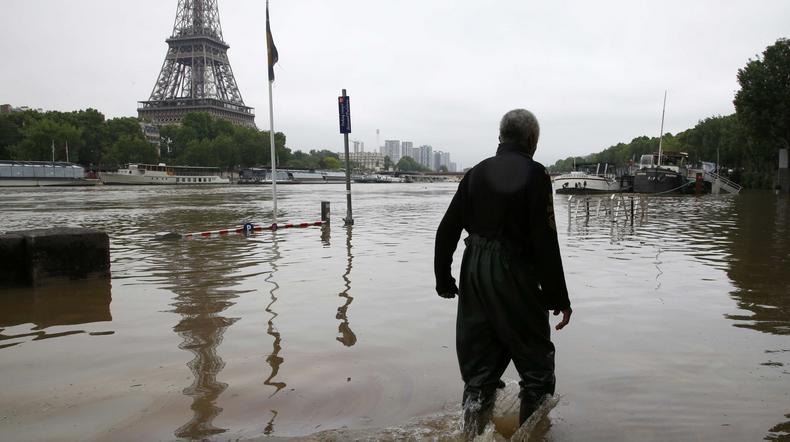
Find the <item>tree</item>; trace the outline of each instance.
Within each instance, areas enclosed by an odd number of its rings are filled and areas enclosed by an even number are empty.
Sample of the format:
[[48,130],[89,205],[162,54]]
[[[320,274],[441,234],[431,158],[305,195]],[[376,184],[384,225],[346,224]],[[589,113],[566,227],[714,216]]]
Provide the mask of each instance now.
[[701,121],[693,128],[679,133],[677,137],[683,147],[688,153],[691,161],[708,161],[712,162],[719,158],[718,162],[728,168],[739,168],[743,163],[743,148],[746,144],[742,131],[735,114],[727,116],[719,116],[707,118]]
[[392,164],[392,161],[389,156],[385,156],[384,161],[384,170],[389,170]]
[[10,159],[11,155],[12,147],[23,139],[23,135],[17,123],[8,115],[0,115],[0,159]]
[[[82,145],[79,154],[79,162],[85,164],[98,164],[101,160],[103,153],[103,147],[109,143],[109,134],[108,127],[105,123],[105,118],[103,114],[94,109],[90,108],[71,113],[72,124],[78,127],[82,130]],[[137,130],[140,130],[138,125]]]
[[80,148],[82,144],[81,130],[69,124],[56,122],[52,119],[45,118],[33,122],[25,127],[22,131],[24,139],[11,149],[13,158],[18,160],[49,161],[53,159],[53,143],[55,147],[54,152],[54,161],[66,161],[65,147],[67,142],[69,147],[69,160],[73,161],[78,160]]
[[156,148],[151,144],[141,139],[123,136],[110,147],[104,161],[105,164],[123,165],[129,163],[157,163],[157,155]]
[[748,62],[746,66],[738,71],[737,77],[741,88],[736,94],[734,102],[738,119],[743,126],[748,137],[747,148],[749,152],[747,160],[750,171],[745,174],[745,179],[754,187],[769,187],[777,161],[777,150],[781,148],[790,148],[790,40],[780,38],[775,44],[767,47],[761,56]]
[[741,89],[736,94],[734,103],[739,121],[744,125],[748,134],[756,140],[770,143],[776,148],[790,148],[790,40],[780,38],[775,44],[767,47],[761,59],[750,60],[745,67],[739,70],[737,76]]
[[326,169],[335,170],[339,169],[342,167],[341,162],[337,158],[329,156],[321,160],[322,167]]
[[[286,138],[284,134],[280,132],[276,132],[274,137],[275,143],[276,160],[278,165],[283,166],[287,165],[291,158],[291,150],[285,147]],[[263,154],[263,159],[262,164],[271,165],[271,150],[270,133],[267,131],[262,131],[260,134],[264,143],[262,154]]]
[[428,170],[423,166],[419,164],[419,163],[409,156],[403,156],[398,162],[396,166],[398,170],[403,171],[423,171]]

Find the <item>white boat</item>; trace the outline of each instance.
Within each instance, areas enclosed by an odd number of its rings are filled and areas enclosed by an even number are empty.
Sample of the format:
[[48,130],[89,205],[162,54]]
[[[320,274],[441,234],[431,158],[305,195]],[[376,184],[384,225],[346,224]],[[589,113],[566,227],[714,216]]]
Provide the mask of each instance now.
[[373,174],[371,175],[364,175],[355,177],[354,180],[357,183],[400,183],[405,181],[401,178],[388,175]]
[[558,176],[554,178],[554,188],[558,194],[576,194],[599,193],[610,193],[621,191],[621,186],[614,173],[607,163],[603,165],[603,171],[599,162],[599,164],[593,164],[577,166],[577,170]]
[[99,177],[104,184],[115,185],[195,185],[218,184],[229,184],[230,180],[220,176],[221,172],[219,168],[184,166],[168,166],[161,163],[157,165],[145,164],[131,164],[115,172],[100,172]]
[[289,178],[298,183],[324,183],[325,179],[324,174],[319,172],[313,171],[307,171],[295,170],[293,171],[288,171],[287,173]]
[[67,162],[14,161],[2,160],[0,164],[0,187],[29,187],[52,186],[91,186],[100,183],[97,179],[86,179],[85,169],[81,166]]
[[[341,172],[313,170],[309,171],[303,170],[277,169],[277,184],[304,184],[327,183],[345,183],[345,173]],[[271,169],[254,167],[242,169],[239,174],[238,184],[271,184]]]

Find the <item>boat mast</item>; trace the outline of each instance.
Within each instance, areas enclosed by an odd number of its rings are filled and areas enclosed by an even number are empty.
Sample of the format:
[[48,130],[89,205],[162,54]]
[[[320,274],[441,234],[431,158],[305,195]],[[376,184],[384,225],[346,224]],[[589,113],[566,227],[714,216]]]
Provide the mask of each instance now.
[[662,150],[662,145],[663,133],[664,121],[666,101],[667,91],[665,90],[662,112],[661,126],[659,138],[659,148],[658,161],[657,166],[661,166]]

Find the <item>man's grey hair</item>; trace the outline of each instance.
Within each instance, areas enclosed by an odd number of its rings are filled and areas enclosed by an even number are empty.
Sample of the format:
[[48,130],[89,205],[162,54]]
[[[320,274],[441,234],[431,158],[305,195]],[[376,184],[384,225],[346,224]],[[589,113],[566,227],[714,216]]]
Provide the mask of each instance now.
[[507,143],[514,143],[524,147],[530,155],[535,151],[537,144],[540,130],[538,122],[533,113],[525,109],[515,109],[506,113],[502,118],[500,124],[500,142]]

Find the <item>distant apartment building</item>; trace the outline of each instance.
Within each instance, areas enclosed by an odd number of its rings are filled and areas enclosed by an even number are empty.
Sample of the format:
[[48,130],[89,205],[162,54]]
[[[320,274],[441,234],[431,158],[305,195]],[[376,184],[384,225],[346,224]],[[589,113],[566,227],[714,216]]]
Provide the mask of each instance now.
[[354,140],[352,141],[353,147],[353,152],[356,153],[364,152],[364,142],[358,140]]
[[401,157],[401,142],[398,140],[385,140],[385,143],[383,147],[381,147],[381,154],[389,157],[393,164],[397,163]]
[[140,122],[139,125],[146,141],[155,146],[157,151],[157,155],[161,156],[161,138],[160,134],[159,127],[149,123],[145,122]]
[[1,105],[0,106],[0,114],[7,114],[12,112],[12,106],[9,104],[3,104]]
[[401,144],[401,158],[407,156],[412,157],[410,158],[415,159],[414,154],[413,142],[407,141],[402,141]]
[[429,169],[434,170],[434,165],[433,167],[434,162],[432,146],[428,145],[421,145],[418,150],[418,158],[415,158],[421,165]]
[[[379,171],[384,169],[385,155],[379,152],[349,152],[349,159],[352,164],[352,169],[368,171]],[[338,152],[339,158],[342,164],[345,164],[345,152]]]
[[434,163],[434,170],[438,170],[442,167],[446,168],[450,172],[454,172],[455,163],[451,163],[450,157],[450,153],[439,151],[433,153]]

